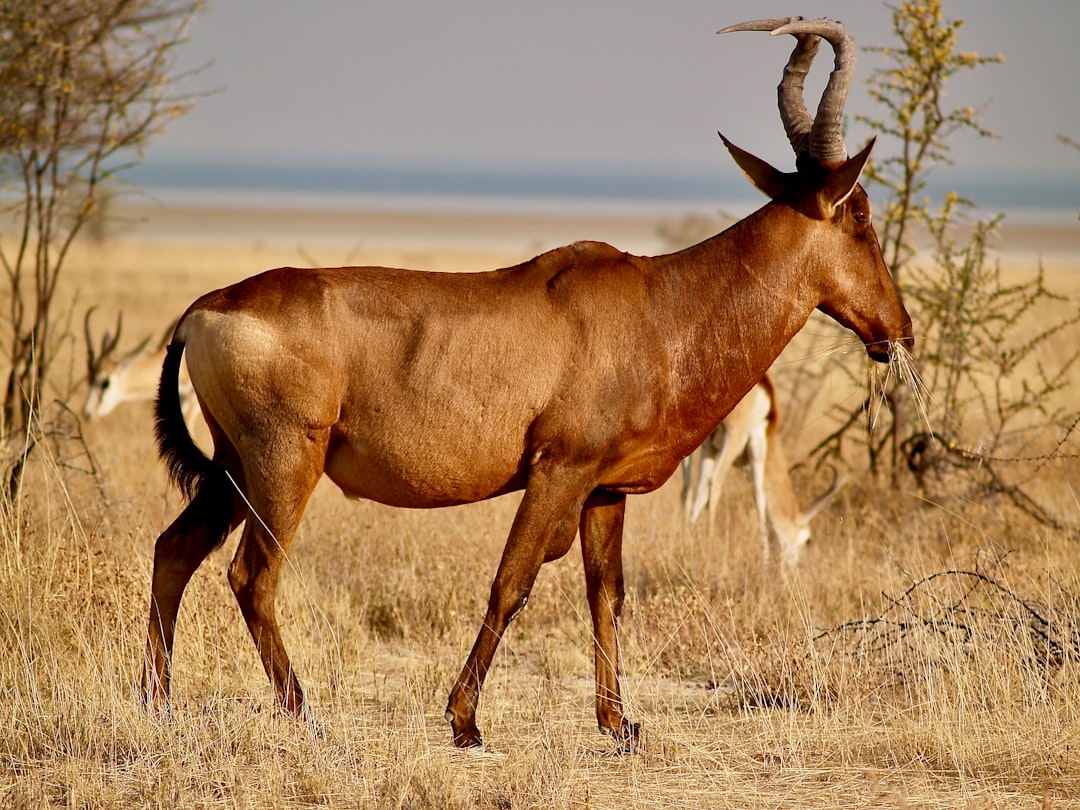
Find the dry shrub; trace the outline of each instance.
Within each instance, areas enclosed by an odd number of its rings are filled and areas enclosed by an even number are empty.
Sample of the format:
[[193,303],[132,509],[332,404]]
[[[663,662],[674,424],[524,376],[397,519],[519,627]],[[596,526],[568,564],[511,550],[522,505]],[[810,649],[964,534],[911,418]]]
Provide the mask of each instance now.
[[[1065,670],[1073,670],[1080,654],[1080,598],[1052,572],[1046,572],[1037,580],[1026,572],[1010,572],[1005,559],[980,559],[968,568],[937,571],[923,575],[897,595],[883,594],[880,613],[845,623],[822,633],[816,641],[844,654],[872,662],[889,673],[892,684],[901,689],[904,700],[926,706],[930,689],[957,697],[963,689],[966,704],[994,710],[1002,708],[1002,701],[1026,703],[1055,699],[1055,694],[1073,679]],[[1069,573],[1070,586],[1075,587],[1075,574]]]

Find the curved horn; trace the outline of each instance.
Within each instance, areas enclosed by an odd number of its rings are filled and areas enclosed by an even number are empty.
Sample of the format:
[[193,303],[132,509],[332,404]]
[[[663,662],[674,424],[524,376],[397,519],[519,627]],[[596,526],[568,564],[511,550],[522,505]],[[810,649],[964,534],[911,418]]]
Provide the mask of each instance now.
[[833,165],[843,162],[847,157],[841,126],[842,115],[846,98],[854,73],[856,61],[856,51],[853,38],[849,35],[841,22],[828,19],[793,21],[772,31],[772,35],[791,34],[796,36],[812,34],[827,40],[835,51],[834,67],[820,101],[810,134],[809,143],[810,155],[822,165]]
[[[721,34],[736,31],[767,31],[774,35],[792,34],[797,40],[777,90],[781,116],[789,141],[798,157],[805,149],[819,164],[830,165],[842,162],[847,156],[840,125],[845,100],[854,72],[856,56],[853,40],[840,22],[827,19],[807,20],[801,17],[763,19],[737,24],[721,30]],[[820,38],[829,41],[835,52],[835,62],[815,117],[810,117],[803,101],[804,80],[820,44]]]
[[[797,42],[785,67],[782,79],[777,88],[779,109],[784,128],[796,157],[807,149],[814,120],[808,113],[803,100],[804,81],[821,42],[817,35],[795,34]],[[795,23],[804,22],[804,17],[789,17],[756,20],[727,27],[716,33],[722,34],[737,31],[763,31],[772,32]]]
[[93,341],[91,334],[91,318],[96,306],[91,306],[86,312],[84,316],[84,332],[85,344],[87,352],[87,369],[88,379],[92,380],[96,373],[96,368],[97,362],[94,350]]
[[115,333],[111,334],[106,331],[102,336],[100,348],[96,353],[91,332],[91,318],[96,306],[91,306],[84,315],[84,333],[87,351],[87,366],[88,378],[92,380],[101,369],[104,362],[114,351],[118,342],[122,328],[122,313],[118,313]]

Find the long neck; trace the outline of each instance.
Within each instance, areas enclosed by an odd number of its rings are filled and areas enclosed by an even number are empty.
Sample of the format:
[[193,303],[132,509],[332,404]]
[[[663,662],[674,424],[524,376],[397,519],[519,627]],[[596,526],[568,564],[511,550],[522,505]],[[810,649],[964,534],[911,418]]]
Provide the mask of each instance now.
[[694,413],[693,425],[686,425],[690,434],[713,429],[742,398],[760,380],[788,342],[800,330],[818,304],[817,287],[809,276],[811,238],[795,219],[799,216],[786,207],[770,204],[702,244],[656,259],[663,283],[670,286],[671,297],[667,303],[677,315],[672,325],[673,393],[679,411]]

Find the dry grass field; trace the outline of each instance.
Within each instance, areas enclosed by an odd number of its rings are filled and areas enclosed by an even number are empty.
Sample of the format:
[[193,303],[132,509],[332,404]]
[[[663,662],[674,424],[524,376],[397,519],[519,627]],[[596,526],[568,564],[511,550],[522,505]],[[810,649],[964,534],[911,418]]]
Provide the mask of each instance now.
[[[149,405],[132,405],[84,428],[99,474],[71,454],[35,453],[19,498],[0,507],[0,808],[62,807],[736,808],[1080,808],[1080,461],[1007,466],[1067,527],[1048,529],[1001,502],[936,501],[857,475],[814,525],[814,541],[790,573],[763,564],[747,481],[733,474],[716,525],[685,528],[676,479],[654,494],[629,500],[625,542],[627,601],[621,632],[630,718],[643,723],[643,751],[623,756],[595,729],[590,631],[579,552],[542,568],[527,610],[511,625],[488,679],[478,715],[488,748],[484,753],[455,752],[443,714],[446,699],[475,635],[518,497],[445,510],[407,511],[347,500],[325,480],[316,491],[291,552],[277,607],[284,634],[319,721],[314,730],[279,715],[224,575],[235,537],[203,565],[186,593],[177,633],[173,714],[164,720],[146,715],[137,700],[154,538],[180,508],[153,450]],[[125,347],[163,329],[197,294],[268,267],[308,261],[400,264],[457,270],[498,266],[532,255],[535,239],[513,250],[507,237],[486,247],[298,242],[140,238],[133,232],[75,255],[66,281],[82,307],[99,304],[101,325],[122,309]],[[826,427],[822,414],[832,405],[861,397],[838,380],[827,383],[787,442],[794,461]],[[1080,237],[1058,238],[1047,272],[1076,305]],[[829,483],[800,472],[795,481],[803,500]],[[796,345],[780,362],[779,375],[811,352]]]

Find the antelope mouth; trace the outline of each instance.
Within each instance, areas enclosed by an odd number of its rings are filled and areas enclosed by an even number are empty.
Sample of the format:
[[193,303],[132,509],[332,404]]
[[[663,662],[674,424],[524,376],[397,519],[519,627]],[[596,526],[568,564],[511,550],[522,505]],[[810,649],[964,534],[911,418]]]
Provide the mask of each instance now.
[[894,364],[898,358],[909,360],[914,350],[915,342],[912,323],[908,320],[901,333],[901,337],[880,339],[864,344],[869,357],[876,362],[883,364]]
[[901,339],[876,342],[865,347],[870,359],[880,364],[891,365],[895,363],[899,357],[910,358],[914,345],[914,337],[906,337]]

